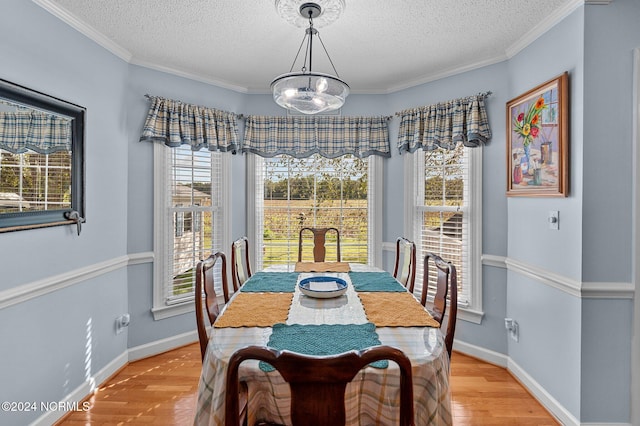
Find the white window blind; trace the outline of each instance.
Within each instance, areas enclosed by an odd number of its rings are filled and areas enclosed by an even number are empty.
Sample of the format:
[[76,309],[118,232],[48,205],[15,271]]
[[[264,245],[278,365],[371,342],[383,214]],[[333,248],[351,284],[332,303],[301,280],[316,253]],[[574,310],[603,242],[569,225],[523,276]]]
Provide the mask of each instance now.
[[71,165],[72,155],[71,151],[60,151],[49,154],[42,154],[31,151],[19,154],[0,149],[0,213],[28,212],[71,209]]
[[[255,189],[256,245],[256,264],[258,269],[281,263],[293,263],[297,262],[299,229],[304,226],[315,227],[337,227],[340,232],[342,261],[350,262],[373,263],[371,249],[374,239],[372,212],[374,195],[373,162],[372,157],[361,159],[348,155],[332,159],[316,155],[306,158],[298,159],[285,155],[271,158],[256,157]],[[330,259],[336,254],[330,251],[334,244],[333,236],[327,235],[327,258]]]
[[[165,304],[170,305],[193,299],[195,279],[195,267],[198,261],[207,257],[212,253],[222,249],[221,168],[221,153],[206,150],[194,151],[187,145],[174,148],[161,147],[165,152],[166,184],[164,188],[165,220],[164,238],[166,243],[163,252],[165,266],[163,273],[163,297]],[[219,274],[215,283],[220,283]]]
[[[458,304],[463,307],[472,304],[472,294],[470,280],[470,250],[473,221],[470,188],[471,174],[469,157],[471,150],[465,148],[461,143],[453,150],[439,148],[431,151],[418,151],[414,154],[415,194],[414,229],[418,254],[418,262],[416,282],[416,292],[422,292],[423,273],[424,269],[423,260],[426,253],[430,252],[440,255],[444,260],[452,262],[456,266],[458,285]],[[435,280],[437,271],[434,266],[429,265],[430,280],[429,297],[432,301],[435,290]]]

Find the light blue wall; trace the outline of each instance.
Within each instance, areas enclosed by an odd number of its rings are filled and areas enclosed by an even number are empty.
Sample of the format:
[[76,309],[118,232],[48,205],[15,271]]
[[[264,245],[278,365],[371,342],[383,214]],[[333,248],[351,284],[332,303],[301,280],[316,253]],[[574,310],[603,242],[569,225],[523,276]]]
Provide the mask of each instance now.
[[[148,142],[138,142],[149,107],[149,101],[145,98],[145,94],[180,100],[186,103],[211,106],[226,111],[240,112],[243,105],[243,96],[238,93],[203,83],[132,65],[127,83],[127,108],[129,183],[128,188],[130,208],[128,212],[128,250],[130,254],[153,252],[153,144]],[[130,325],[128,347],[134,347],[195,330],[195,316],[193,312],[157,321],[153,317],[151,310],[153,303],[153,268],[151,262],[131,266],[128,273]],[[242,184],[245,177],[234,168],[231,193],[234,207],[238,201],[237,193],[245,193]],[[234,231],[244,229],[244,224],[238,222],[236,213],[245,211],[233,209],[232,226]],[[235,156],[232,160],[234,166],[241,164]]]
[[[60,401],[127,350],[127,333],[115,335],[114,318],[128,310],[126,269],[127,241],[127,117],[124,93],[128,76],[128,66],[32,2],[20,0],[3,0],[0,15],[0,78],[13,82],[86,107],[86,219],[81,235],[77,236],[75,227],[67,226],[0,234],[0,294],[19,290],[43,279],[54,283],[65,282],[61,274],[76,274],[85,268],[124,258],[119,269],[23,302],[0,309],[0,401]],[[44,413],[36,411],[20,413],[0,412],[0,425],[23,425],[32,421]]]
[[[616,0],[607,7],[589,7],[585,11],[584,134],[583,214],[582,243],[582,279],[586,282],[601,282],[609,284],[632,282],[632,212],[633,186],[631,181],[633,166],[632,109],[633,48],[640,47],[640,2],[633,0]],[[630,380],[629,365],[634,362],[639,365],[640,361],[631,359],[632,316],[633,308],[631,300],[582,299],[582,381],[581,385],[582,419],[595,422],[604,422],[613,419],[625,420],[630,406],[629,394]]]
[[[283,115],[269,95],[247,95],[125,63],[29,1],[4,0],[0,21],[0,55],[3,59],[0,77],[87,107],[87,222],[79,238],[70,226],[0,234],[0,297],[31,283],[123,258],[122,267],[25,302],[0,309],[0,360],[0,397],[4,400],[61,400],[97,371],[130,349],[194,330],[193,313],[154,322],[151,312],[153,271],[151,260],[126,266],[126,256],[147,255],[153,250],[153,145],[137,142],[148,107],[146,93],[241,113]],[[631,196],[631,49],[640,45],[640,6],[636,0],[615,0],[610,6],[582,6],[510,60],[387,95],[350,95],[344,115],[393,115],[395,111],[486,91],[494,92],[486,101],[493,137],[483,149],[483,254],[516,261],[569,282],[629,282],[631,278],[630,202]],[[572,415],[583,422],[629,422],[629,397],[631,306],[630,300],[584,299],[548,285],[521,272],[486,264],[483,268],[483,322],[478,325],[459,320],[456,336],[460,341],[502,354],[524,371]],[[569,71],[571,114],[570,193],[568,198],[508,198],[505,194],[505,102],[564,71]],[[390,121],[392,157],[384,162],[383,241],[391,242],[403,232],[403,158],[395,148],[399,119]],[[231,238],[246,234],[246,169],[243,155],[231,157]],[[508,340],[502,324],[505,316],[516,318],[521,328],[520,342]],[[23,424],[34,420],[41,412],[12,416],[0,412],[0,424]],[[130,311],[132,324],[123,334],[114,334],[114,317]],[[547,210],[561,210],[560,231],[549,231],[546,220]],[[36,363],[36,355],[48,354],[46,362]],[[51,46],[66,46],[61,52]]]
[[[528,267],[541,269],[543,277],[550,273],[579,283],[581,278],[582,252],[582,126],[583,120],[581,106],[583,86],[583,6],[519,53],[509,61],[509,99],[514,98],[536,86],[560,75],[565,71],[569,72],[570,123],[569,194],[567,198],[537,198],[509,197],[508,202],[508,258],[524,263]],[[534,280],[519,272],[509,270],[507,290],[507,316],[519,322],[520,338],[518,342],[508,340],[508,353],[512,361],[522,368],[576,418],[580,419],[581,402],[579,390],[581,386],[580,368],[581,358],[580,298],[549,286],[541,280]],[[548,210],[560,210],[560,230],[549,230],[547,219]]]
[[[488,91],[492,92],[485,102],[493,137],[483,148],[483,220],[482,224],[483,242],[483,253],[502,257],[506,255],[507,234],[505,229],[507,201],[504,195],[505,169],[504,158],[505,154],[504,137],[504,104],[508,100],[507,85],[509,79],[506,61],[408,89],[389,95],[390,111],[400,111],[408,108],[426,105]],[[506,333],[504,333],[506,270],[485,265],[483,269],[483,308],[485,312],[482,324],[478,325],[464,321],[459,321],[456,330],[456,337],[462,341],[500,353],[507,353]],[[386,208],[390,210],[385,230],[386,241],[394,241],[396,236],[402,233],[402,211],[397,207],[403,205],[403,164],[396,148],[398,121],[397,117],[393,122],[395,131],[391,133],[392,150],[394,155],[385,170],[389,170],[384,180],[392,183],[385,194],[387,198]]]

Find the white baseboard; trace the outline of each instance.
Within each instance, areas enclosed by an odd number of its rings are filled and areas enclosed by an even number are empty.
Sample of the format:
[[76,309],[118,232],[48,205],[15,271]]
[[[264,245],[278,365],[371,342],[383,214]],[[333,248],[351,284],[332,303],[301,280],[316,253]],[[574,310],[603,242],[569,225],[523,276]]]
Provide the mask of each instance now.
[[[99,388],[103,383],[117,372],[117,371],[128,363],[128,353],[125,351],[109,363],[89,379],[83,383],[64,398],[61,402],[68,403],[77,402],[79,409],[82,409],[81,402],[89,395]],[[52,425],[68,413],[68,411],[59,410],[61,411],[48,411],[31,423],[31,426]]]
[[458,340],[454,340],[453,350],[462,353],[503,368],[507,368],[508,362],[508,358],[506,355]]
[[514,361],[505,355],[463,342],[456,341],[454,344],[454,349],[460,352],[499,366],[504,366],[534,397],[546,409],[564,426],[632,426],[631,423],[610,423],[581,422],[553,397],[545,389]]
[[632,426],[632,424],[630,423],[581,423],[581,426]]
[[[631,426],[631,423],[581,423],[570,413],[525,371],[516,363],[507,356],[503,354],[458,340],[454,344],[454,350],[504,368],[511,372],[534,397],[565,426]],[[152,342],[132,348],[120,355],[93,376],[90,381],[83,383],[66,397],[62,402],[77,402],[79,406],[81,401],[83,400],[121,368],[129,362],[156,355],[198,341],[197,332],[193,331]],[[51,425],[66,415],[67,411],[49,411],[34,421],[31,426]]]
[[507,368],[550,413],[555,416],[560,423],[566,426],[577,426],[581,425],[580,421],[576,418],[552,396],[536,381],[523,369],[515,362],[509,358],[508,364]]
[[[197,331],[189,332],[152,342],[132,348],[122,353],[93,376],[90,380],[85,382],[64,398],[63,402],[76,402],[81,410],[81,403],[84,399],[98,388],[121,368],[130,362],[162,353],[198,341]],[[69,412],[61,410],[59,411],[49,411],[43,414],[30,425],[37,426],[52,425]]]
[[562,424],[566,426],[577,426],[581,423],[570,413],[523,369],[506,355],[461,341],[455,340],[453,349],[462,353],[492,364],[505,368],[518,379],[523,386]]
[[152,356],[198,341],[197,331],[194,330],[189,332],[144,344],[128,349],[128,361],[131,362]]

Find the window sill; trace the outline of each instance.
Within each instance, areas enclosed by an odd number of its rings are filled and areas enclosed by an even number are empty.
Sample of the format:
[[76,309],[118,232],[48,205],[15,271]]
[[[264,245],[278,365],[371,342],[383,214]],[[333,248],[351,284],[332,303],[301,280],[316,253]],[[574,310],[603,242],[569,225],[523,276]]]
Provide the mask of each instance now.
[[484,313],[483,311],[479,311],[468,308],[462,308],[458,307],[458,318],[465,321],[477,324],[481,324]]
[[191,301],[180,303],[179,304],[163,306],[159,307],[155,307],[151,310],[155,321],[156,321],[180,315],[194,311],[194,304],[192,299]]

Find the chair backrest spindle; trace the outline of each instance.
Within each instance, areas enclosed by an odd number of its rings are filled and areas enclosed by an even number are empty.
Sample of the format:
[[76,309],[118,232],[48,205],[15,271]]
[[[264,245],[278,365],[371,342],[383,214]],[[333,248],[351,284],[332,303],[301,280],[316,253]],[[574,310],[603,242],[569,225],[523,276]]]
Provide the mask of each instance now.
[[[214,269],[217,263],[221,262],[222,285],[225,293],[225,301],[228,296],[226,273],[226,257],[223,252],[218,252],[209,256],[208,258],[197,263],[196,268],[195,299],[195,308],[197,327],[202,359],[204,359],[208,342],[208,335],[206,327],[213,324],[219,315],[219,308],[215,291]],[[205,305],[204,309],[202,305],[203,299]],[[207,319],[205,319],[204,311],[206,312]]]
[[396,255],[393,276],[407,288],[413,294],[415,284],[416,266],[416,247],[415,243],[403,237],[399,237],[396,242]]
[[298,262],[302,261],[303,246],[304,234],[310,232],[313,234],[313,252],[314,262],[324,262],[326,257],[326,239],[327,233],[332,232],[336,234],[336,261],[341,262],[340,241],[340,234],[338,229],[334,227],[320,228],[304,227],[299,230],[299,243]]
[[[457,318],[457,276],[456,269],[452,262],[443,260],[441,257],[433,253],[427,253],[424,258],[424,263],[423,286],[421,296],[421,303],[428,309],[435,320],[442,324],[447,308],[447,297],[449,300],[449,316],[447,322],[447,327],[445,337],[445,344],[450,358],[451,356]],[[432,305],[430,308],[427,298],[429,287],[429,266],[432,261],[435,266],[437,271],[436,286],[436,290]]]
[[400,426],[414,425],[413,404],[413,392],[411,362],[403,352],[390,346],[375,346],[359,351],[352,351],[337,355],[317,357],[286,351],[280,351],[262,346],[250,346],[239,349],[231,356],[227,370],[227,390],[225,398],[225,426],[239,426],[237,399],[238,371],[240,365],[243,361],[251,359],[266,362],[279,371],[285,381],[289,382],[291,393],[291,418],[293,426],[312,425],[344,425],[346,417],[344,399],[344,394],[346,386],[362,368],[373,362],[380,360],[389,360],[395,362],[400,367]]
[[232,273],[232,280],[234,291],[236,293],[239,289],[252,275],[249,257],[249,243],[247,237],[240,237],[232,243],[231,261]]

